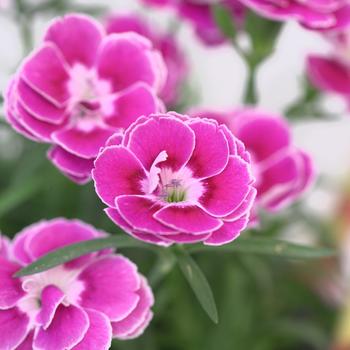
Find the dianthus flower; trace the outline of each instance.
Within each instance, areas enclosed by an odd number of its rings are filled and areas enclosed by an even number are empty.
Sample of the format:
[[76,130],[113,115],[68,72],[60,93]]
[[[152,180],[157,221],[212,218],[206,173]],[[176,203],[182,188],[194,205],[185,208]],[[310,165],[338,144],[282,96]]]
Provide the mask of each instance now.
[[12,277],[15,272],[49,252],[66,245],[86,240],[105,236],[104,232],[98,231],[91,226],[76,220],[54,219],[33,224],[16,235],[10,247],[10,256],[0,256],[0,329],[1,335],[0,350],[24,350],[28,349],[43,350],[81,350],[92,349],[100,350],[109,349],[113,337],[124,339],[134,338],[140,335],[148,325],[152,317],[153,294],[145,278],[139,274],[135,265],[126,258],[109,250],[84,255],[65,264],[40,273],[19,278]]
[[127,129],[120,144],[118,139],[112,138],[96,159],[93,177],[97,193],[107,206],[106,213],[118,225],[131,235],[145,241],[168,246],[173,243],[189,243],[202,241],[206,244],[219,245],[233,241],[246,226],[255,196],[249,156],[243,145],[224,125],[220,125],[214,120],[187,117],[172,113],[141,117]]
[[170,33],[166,33],[162,32],[158,29],[151,27],[147,21],[140,16],[135,14],[116,14],[108,17],[106,21],[106,29],[107,33],[120,33],[132,31],[137,33],[149,39],[157,50],[161,53],[168,72],[166,81],[159,95],[163,102],[169,106],[174,106],[178,101],[186,78],[188,74],[188,63],[185,54],[181,49],[174,35]]
[[276,116],[257,110],[247,108],[245,109],[224,112],[209,110],[193,110],[190,114],[194,116],[215,119],[222,123],[225,123],[235,136],[239,138],[245,145],[251,157],[254,177],[256,178],[255,186],[257,189],[257,196],[256,201],[257,205],[269,211],[276,211],[289,205],[299,198],[309,187],[312,183],[314,178],[314,171],[311,159],[308,154],[293,145],[290,129],[287,123],[283,118]]
[[226,39],[217,25],[213,13],[213,5],[219,4],[229,11],[238,29],[242,26],[244,18],[244,5],[241,4],[239,0],[200,0],[202,1],[194,0],[142,0],[144,3],[160,7],[168,7],[175,10],[175,11],[179,17],[189,21],[193,26],[197,35],[202,41],[204,43],[208,45],[216,45],[221,44],[226,41]]
[[291,19],[296,20],[306,27],[313,30],[337,30],[346,27],[350,21],[350,6],[348,0],[303,0],[305,1],[296,0],[240,0],[243,4],[252,9],[262,16],[275,20],[287,20]]
[[166,70],[160,54],[154,50],[149,40],[135,33],[126,33],[107,35],[99,24],[94,19],[83,15],[73,14],[54,20],[48,28],[40,47],[27,57],[10,83],[5,96],[7,119],[14,129],[31,139],[40,142],[45,142],[53,145],[48,154],[51,161],[67,176],[79,183],[89,181],[94,159],[105,142],[114,132],[121,132],[140,116],[157,111],[162,107],[155,94],[162,88],[166,75]]
[[329,93],[334,93],[342,96],[350,106],[350,54],[349,56],[350,48],[350,33],[349,29],[347,30],[325,36],[331,44],[331,52],[327,55],[313,54],[308,56],[307,61],[307,72],[310,80],[319,89]]

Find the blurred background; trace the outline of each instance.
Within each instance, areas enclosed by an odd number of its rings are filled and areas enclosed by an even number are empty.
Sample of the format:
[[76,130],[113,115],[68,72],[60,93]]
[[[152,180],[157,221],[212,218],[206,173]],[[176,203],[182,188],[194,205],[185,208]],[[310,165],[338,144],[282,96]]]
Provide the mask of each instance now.
[[[244,254],[197,254],[195,257],[211,284],[218,306],[220,322],[215,326],[203,312],[179,270],[175,268],[160,280],[153,281],[156,300],[155,317],[150,327],[139,340],[124,342],[116,341],[112,349],[173,350],[225,350],[350,349],[350,296],[347,292],[349,282],[350,245],[350,124],[345,104],[337,95],[317,96],[321,114],[302,108],[290,117],[296,144],[311,153],[320,176],[316,185],[304,199],[289,209],[273,216],[264,215],[260,229],[254,230],[254,234],[280,238],[304,244],[322,243],[336,247],[340,253],[339,258],[306,262],[287,261],[272,257]],[[91,14],[97,18],[104,18],[107,14],[135,11],[146,17],[153,26],[176,31],[179,42],[189,60],[190,76],[186,85],[186,100],[176,108],[179,112],[191,107],[233,108],[241,105],[248,73],[244,62],[236,51],[228,44],[212,47],[203,46],[188,23],[175,23],[173,13],[143,6],[136,0],[92,0],[88,1],[66,0],[45,1],[35,0],[8,0],[0,2],[0,90],[3,92],[12,74],[25,55],[38,43],[47,24],[53,17],[69,12],[81,12]],[[12,236],[26,226],[38,220],[62,216],[84,220],[111,233],[115,233],[119,230],[104,216],[102,204],[96,196],[91,184],[79,186],[62,176],[45,158],[47,145],[36,144],[15,133],[6,123],[0,109],[0,229],[5,235]],[[329,45],[322,37],[294,23],[285,23],[278,37],[274,52],[259,68],[257,74],[257,105],[265,110],[283,115],[304,98],[305,58],[309,53],[328,53]],[[156,258],[149,252],[133,249],[122,251],[136,262],[144,274],[151,275]]]

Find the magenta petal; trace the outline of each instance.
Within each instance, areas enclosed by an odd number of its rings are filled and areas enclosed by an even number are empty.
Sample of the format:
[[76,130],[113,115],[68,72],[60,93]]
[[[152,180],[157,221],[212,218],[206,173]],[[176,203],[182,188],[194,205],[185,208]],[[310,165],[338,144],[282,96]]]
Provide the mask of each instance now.
[[126,128],[138,119],[138,117],[145,115],[147,116],[158,111],[159,105],[157,98],[149,86],[143,83],[137,83],[119,95],[114,102],[114,113],[106,118],[106,123],[117,128]]
[[164,236],[164,240],[173,243],[183,244],[192,243],[202,242],[203,241],[209,237],[211,233],[209,232],[210,233],[200,234],[181,233]]
[[196,206],[183,205],[179,204],[172,204],[163,208],[154,214],[154,218],[164,224],[182,232],[188,232],[194,234],[199,234],[206,233],[210,231],[216,230],[222,226],[222,221],[216,218],[212,217],[201,209]]
[[51,142],[51,136],[60,126],[42,121],[36,118],[32,115],[22,106],[20,102],[17,105],[18,120],[21,125],[37,138],[42,141],[47,142]]
[[84,337],[89,327],[89,319],[85,311],[82,309],[73,305],[67,306],[67,307],[61,304],[57,309],[53,320],[47,329],[40,328],[35,336],[34,342],[33,344],[35,349],[40,350],[57,350],[70,349],[79,343]]
[[129,315],[134,309],[139,301],[139,297],[137,291],[140,286],[140,278],[137,272],[136,266],[127,259],[121,256],[106,256],[90,264],[82,271],[78,277],[79,280],[83,281],[85,288],[81,295],[81,305],[86,308],[90,308],[101,312],[105,314],[113,321],[120,321]]
[[18,97],[20,101],[23,106],[31,115],[40,120],[46,122],[55,124],[59,124],[64,121],[65,115],[65,109],[56,107],[55,105],[50,102],[44,97],[35,91],[22,80],[24,79],[18,79],[17,89]]
[[89,181],[91,177],[91,172],[93,168],[93,159],[84,159],[67,152],[62,148],[58,146],[53,146],[48,152],[48,157],[54,165],[58,168],[64,173],[70,175],[75,176],[86,179],[86,181]]
[[251,178],[250,169],[247,163],[240,158],[235,156],[230,156],[229,161],[225,169],[219,174],[210,178],[208,178],[203,181],[206,191],[202,196],[199,201],[203,208],[212,215],[217,216],[225,216],[229,214],[241,204],[251,188],[252,176]]
[[[55,219],[50,221],[49,221],[39,229],[37,233],[31,237],[28,243],[27,248],[33,258],[36,259],[52,251],[64,246],[86,240],[97,238],[99,231],[97,231],[91,226],[77,220]],[[66,266],[75,267],[79,267],[89,259],[90,255],[85,255],[66,264]]]
[[100,153],[95,162],[95,168],[92,173],[95,184],[96,192],[107,205],[114,207],[116,197],[123,194],[142,194],[141,187],[141,181],[147,176],[139,160],[126,148],[117,146],[112,146],[106,148]]
[[22,68],[21,77],[29,86],[46,98],[59,107],[65,104],[69,97],[67,86],[69,75],[65,66],[65,64],[58,50],[52,45],[47,43],[29,57],[25,62]]
[[158,221],[153,218],[154,214],[163,206],[146,197],[142,196],[137,196],[127,195],[125,196],[119,196],[116,200],[116,205],[120,214],[125,220],[133,229],[150,233],[160,234],[175,233],[173,229],[164,225]]
[[193,170],[193,176],[200,178],[212,176],[221,172],[225,167],[228,161],[229,153],[228,143],[224,134],[214,122],[197,119],[189,124],[195,135],[195,147],[192,155],[187,165],[191,169]]
[[350,73],[348,68],[337,60],[318,56],[309,56],[307,62],[307,72],[310,79],[315,86],[326,91],[338,93],[348,95],[350,94]]
[[15,306],[17,301],[24,295],[24,293],[21,287],[21,283],[19,279],[12,276],[22,267],[14,262],[11,262],[0,256],[0,309],[7,309]]
[[79,14],[71,14],[54,20],[48,29],[45,36],[45,40],[54,43],[60,50],[68,63],[72,66],[77,63],[81,63],[87,66],[91,66],[95,63],[96,57],[96,53],[104,35],[103,30],[99,23],[87,16]]
[[16,350],[33,350],[33,345],[34,331],[31,331],[27,336],[23,342],[18,346],[17,345]]
[[104,314],[92,309],[84,309],[89,318],[90,324],[88,330],[83,339],[80,343],[73,348],[73,350],[107,350],[110,348],[112,339],[112,329],[111,324],[108,318]]
[[145,38],[135,33],[129,32],[128,33],[112,34],[107,36],[103,41],[98,54],[98,72],[101,78],[108,80],[113,84],[114,90],[119,91],[124,89],[137,82],[144,82],[151,86],[155,86],[157,82],[157,73],[154,60],[151,55],[151,43]]
[[37,315],[36,320],[43,328],[44,330],[49,327],[55,315],[57,309],[64,299],[65,295],[60,289],[53,285],[47,285],[41,293],[41,297],[40,299],[41,303],[41,307],[40,311]]
[[224,225],[220,228],[212,233],[210,237],[204,241],[204,244],[209,245],[222,245],[230,242],[237,238],[242,230],[247,226],[249,220],[249,216],[244,216],[239,219],[235,221],[231,222],[224,222]]
[[154,298],[151,290],[147,283],[146,279],[143,277],[141,277],[141,286],[137,293],[140,298],[138,303],[135,309],[125,319],[118,322],[112,322],[113,336],[119,338],[124,337],[133,332],[137,330],[144,322],[147,316],[150,309],[154,302]]
[[87,159],[93,158],[97,156],[99,152],[101,147],[103,147],[108,139],[115,131],[110,128],[96,127],[88,131],[82,130],[75,128],[64,129],[56,132],[52,135],[53,140],[60,146],[68,152],[80,157]]
[[166,151],[168,158],[161,165],[170,167],[173,171],[177,170],[187,163],[191,156],[195,145],[195,139],[194,132],[184,123],[168,115],[155,115],[147,121],[134,127],[129,137],[128,147],[138,158],[147,170],[149,170],[157,156],[163,151]]
[[234,221],[238,219],[244,215],[245,214],[249,214],[254,204],[257,192],[257,190],[256,189],[252,187],[247,195],[239,207],[227,216],[223,217],[224,221]]
[[17,346],[22,343],[25,339],[27,335],[28,331],[29,321],[28,317],[17,308],[12,308],[7,310],[0,310],[0,325],[1,333],[0,350],[8,350],[17,349]]

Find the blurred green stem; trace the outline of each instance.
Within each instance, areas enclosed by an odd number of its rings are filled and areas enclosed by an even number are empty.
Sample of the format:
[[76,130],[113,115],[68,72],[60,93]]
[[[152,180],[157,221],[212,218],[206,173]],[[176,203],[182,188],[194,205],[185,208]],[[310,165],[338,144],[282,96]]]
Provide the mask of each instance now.
[[164,248],[163,249],[159,249],[157,250],[158,254],[158,258],[148,277],[149,280],[152,287],[156,287],[167,274],[171,272],[171,271],[175,265],[176,261],[174,254],[169,250],[171,249]]
[[244,99],[244,103],[246,104],[250,104],[254,105],[257,101],[256,90],[256,77],[257,65],[255,64],[250,63],[248,58],[247,62],[248,70],[248,77],[245,90]]

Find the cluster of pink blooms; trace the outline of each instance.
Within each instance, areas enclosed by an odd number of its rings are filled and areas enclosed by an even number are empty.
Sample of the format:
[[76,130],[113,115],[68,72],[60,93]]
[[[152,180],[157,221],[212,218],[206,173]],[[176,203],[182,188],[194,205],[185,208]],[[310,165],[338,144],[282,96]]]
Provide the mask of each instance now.
[[145,278],[137,272],[137,268],[131,261],[109,249],[101,252],[88,254],[62,265],[40,273],[20,278],[13,278],[14,273],[49,252],[61,247],[82,241],[105,236],[107,234],[77,220],[55,219],[50,221],[44,221],[31,225],[16,235],[12,243],[0,237],[0,310],[1,350],[31,350],[64,350],[109,349],[112,338],[131,339],[140,335],[148,325],[152,317],[153,294]]
[[[43,42],[22,64],[9,84],[5,97],[6,118],[14,129],[31,140],[51,144],[48,157],[60,171],[77,183],[84,183],[93,178],[97,194],[108,207],[106,211],[109,218],[134,238],[167,247],[175,243],[202,242],[207,245],[221,245],[233,241],[250,224],[256,221],[259,207],[272,212],[292,203],[302,195],[312,182],[314,173],[310,157],[293,145],[288,124],[281,118],[251,109],[222,112],[206,110],[191,111],[190,116],[165,111],[165,106],[176,104],[188,71],[185,58],[172,35],[157,32],[136,15],[114,15],[106,19],[105,28],[88,16],[73,14],[53,21],[45,33]],[[66,245],[107,235],[75,220],[55,219],[34,224],[17,235],[11,244],[6,238],[0,238],[0,328],[2,335],[0,350],[17,349],[109,349],[112,337],[128,340],[141,334],[152,318],[153,295],[146,281],[129,260],[109,250],[89,254],[53,269],[26,277],[12,278],[15,272],[49,252]],[[187,1],[153,0],[153,3],[178,7],[179,13],[194,22],[199,35],[208,43],[214,44],[224,40],[213,20],[211,9],[212,1]],[[223,1],[239,20],[243,9],[239,1]],[[326,9],[326,3],[339,4],[335,0],[321,2]],[[311,8],[307,2],[300,2],[300,7]],[[294,1],[287,1],[285,6],[293,8]],[[313,0],[314,11],[319,1]],[[272,8],[278,2],[269,2]]]

